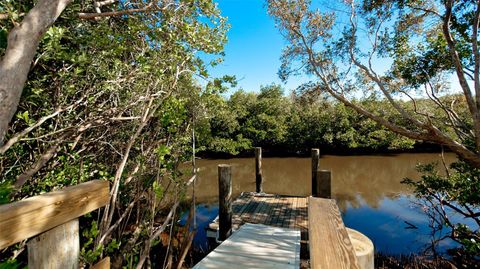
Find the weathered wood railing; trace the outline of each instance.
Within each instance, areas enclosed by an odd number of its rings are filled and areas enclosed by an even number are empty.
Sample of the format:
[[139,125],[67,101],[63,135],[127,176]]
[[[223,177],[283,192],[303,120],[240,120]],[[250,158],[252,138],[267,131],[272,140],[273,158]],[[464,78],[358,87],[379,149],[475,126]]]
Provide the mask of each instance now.
[[346,228],[344,225],[340,212],[336,204],[335,200],[329,199],[308,197],[308,214],[309,220],[308,225],[310,257],[311,269],[360,269],[355,252]]
[[[0,206],[0,249],[30,238],[27,244],[28,258],[28,268],[79,268],[79,254],[80,250],[78,217],[104,206],[109,202],[109,185],[108,181],[94,180],[57,191],[47,193],[16,202]],[[109,268],[108,258],[102,264],[108,263],[104,268]]]

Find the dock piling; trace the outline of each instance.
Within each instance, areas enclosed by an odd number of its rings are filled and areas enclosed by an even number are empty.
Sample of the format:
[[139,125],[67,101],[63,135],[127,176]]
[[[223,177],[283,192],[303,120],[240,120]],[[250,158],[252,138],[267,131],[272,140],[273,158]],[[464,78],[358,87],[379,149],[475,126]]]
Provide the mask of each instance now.
[[312,181],[312,195],[317,189],[317,181],[318,183],[317,176],[317,171],[319,167],[319,162],[320,150],[317,148],[312,148],[311,151],[311,165],[312,171],[311,169],[312,175],[311,179]]
[[325,170],[317,170],[316,175],[315,181],[312,181],[312,196],[315,197],[326,198],[330,199],[331,197],[331,171]]
[[230,235],[232,231],[232,187],[231,170],[231,166],[226,164],[218,164],[219,201],[219,240],[222,241],[226,240]]
[[255,150],[255,161],[256,181],[256,192],[259,193],[263,192],[263,184],[262,169],[261,164],[262,166],[262,148],[260,147],[256,147]]

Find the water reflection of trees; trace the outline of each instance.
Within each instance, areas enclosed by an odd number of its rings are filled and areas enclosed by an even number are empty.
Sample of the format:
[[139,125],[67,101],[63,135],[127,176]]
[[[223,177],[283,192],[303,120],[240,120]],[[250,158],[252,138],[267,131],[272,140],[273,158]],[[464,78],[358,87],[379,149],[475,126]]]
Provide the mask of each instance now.
[[[406,177],[417,179],[419,176],[415,169],[417,162],[426,163],[439,160],[438,154],[401,154],[397,155],[353,156],[323,156],[320,160],[320,169],[332,170],[332,193],[341,210],[345,210],[347,206],[358,207],[364,204],[374,208],[378,207],[381,200],[385,198],[393,198],[399,194],[411,192],[407,186],[399,182]],[[309,158],[265,158],[263,162],[264,190],[269,193],[306,196],[311,194],[311,162]],[[238,196],[242,191],[255,191],[254,160],[249,158],[236,158],[224,160],[200,160],[197,164],[200,169],[199,176],[196,186],[196,191],[199,202],[216,202],[218,195],[217,165],[222,163],[232,164],[233,195]],[[447,161],[451,162],[455,158],[453,154],[447,156]]]

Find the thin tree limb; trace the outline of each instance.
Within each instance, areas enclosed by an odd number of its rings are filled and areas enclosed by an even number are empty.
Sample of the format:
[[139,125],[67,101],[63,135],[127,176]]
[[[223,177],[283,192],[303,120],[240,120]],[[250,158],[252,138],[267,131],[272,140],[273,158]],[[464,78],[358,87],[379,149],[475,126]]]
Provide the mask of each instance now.
[[33,8],[26,14],[21,23],[14,27],[10,32],[7,39],[7,47],[3,56],[0,61],[0,144],[3,144],[3,140],[8,128],[9,123],[16,112],[26,79],[29,72],[31,63],[35,55],[40,41],[45,33],[56,20],[67,6],[73,1],[71,0],[39,0]]
[[454,41],[450,31],[450,24],[452,16],[453,0],[447,0],[445,3],[445,13],[442,28],[442,32],[446,40],[459,82],[465,96],[468,106],[470,112],[473,118],[473,127],[475,135],[475,140],[476,148],[477,152],[480,151],[480,118],[479,109],[477,106],[465,76],[460,58],[455,46],[455,41]]

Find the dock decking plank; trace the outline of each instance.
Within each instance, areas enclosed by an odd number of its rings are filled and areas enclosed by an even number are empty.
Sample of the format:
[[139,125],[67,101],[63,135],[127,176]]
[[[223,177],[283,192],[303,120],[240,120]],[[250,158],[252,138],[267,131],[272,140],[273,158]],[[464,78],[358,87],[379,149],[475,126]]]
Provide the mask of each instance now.
[[274,195],[249,193],[244,193],[232,203],[233,216],[233,224],[236,228],[245,223],[255,223],[269,225],[277,227],[293,228],[303,230],[307,229],[307,197],[290,197]]
[[264,206],[265,206],[262,210],[261,214],[259,214],[258,222],[256,223],[265,224],[273,208],[274,203],[277,198],[276,197],[272,197],[274,198],[265,199]]
[[260,268],[258,269],[274,268],[297,269],[299,266],[300,236],[300,232],[296,230],[274,227],[258,224],[245,224],[242,227],[196,265],[192,268],[197,269],[211,269],[228,268],[233,269],[242,268]]

